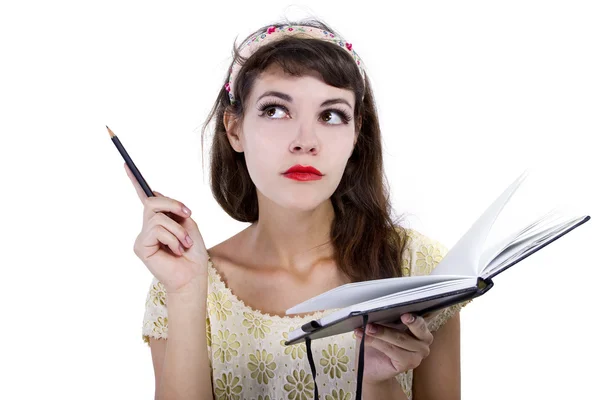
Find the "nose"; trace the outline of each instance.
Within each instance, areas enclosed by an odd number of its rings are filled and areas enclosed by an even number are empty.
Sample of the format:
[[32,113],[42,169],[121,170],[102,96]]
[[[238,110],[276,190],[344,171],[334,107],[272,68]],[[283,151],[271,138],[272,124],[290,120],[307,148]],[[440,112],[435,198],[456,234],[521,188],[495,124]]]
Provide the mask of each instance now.
[[302,124],[299,128],[299,132],[290,145],[290,152],[297,154],[314,154],[318,153],[319,145],[317,137],[315,133],[315,128],[312,124],[308,123],[306,124]]

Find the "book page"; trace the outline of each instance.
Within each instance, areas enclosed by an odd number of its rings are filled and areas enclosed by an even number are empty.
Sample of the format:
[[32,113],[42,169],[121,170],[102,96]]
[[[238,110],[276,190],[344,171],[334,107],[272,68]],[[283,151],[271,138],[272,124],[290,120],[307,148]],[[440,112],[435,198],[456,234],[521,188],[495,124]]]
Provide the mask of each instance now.
[[440,289],[449,288],[454,288],[453,291],[457,288],[470,287],[476,286],[477,282],[477,278],[471,277],[466,277],[461,279],[450,281],[440,282],[395,293],[380,297],[350,306],[355,311],[361,310],[366,310],[382,305],[380,304],[386,305],[392,303],[398,303],[404,301],[404,299],[416,299],[422,297],[429,297],[437,293]]
[[527,241],[520,241],[519,245],[511,246],[506,250],[500,254],[491,262],[482,275],[484,279],[495,274],[499,270],[527,254],[530,254],[547,243],[579,223],[586,217],[582,216],[572,218],[566,221],[555,222],[552,226],[539,233]]
[[539,236],[540,232],[548,229],[548,226],[555,226],[554,222],[558,221],[561,217],[560,212],[556,209],[546,214],[524,228],[510,234],[493,244],[486,247],[479,260],[478,275],[482,275],[491,262],[503,252],[507,251],[516,246],[521,246]]
[[[545,168],[538,171],[529,169],[529,178],[535,173],[535,179],[529,179],[521,185],[518,191],[502,211],[502,214],[498,217],[489,233],[484,250],[480,258],[478,268],[478,273],[481,277],[490,263],[500,254],[512,246],[519,246],[535,237],[542,231],[552,226],[557,226],[558,221],[565,221],[569,218],[583,214],[574,210],[572,205],[558,202],[564,195],[563,190],[564,184],[548,173]],[[524,222],[534,221],[521,229],[515,229],[524,226]]]
[[408,291],[405,293],[399,293],[362,303],[353,305],[324,316],[317,321],[322,325],[326,325],[341,319],[353,312],[362,312],[391,305],[406,303],[412,301],[426,298],[463,289],[474,287],[477,285],[477,278],[467,278],[459,280],[430,286],[427,290],[421,291]]
[[440,283],[464,279],[464,276],[450,275],[425,275],[373,280],[361,282],[346,284],[330,290],[320,295],[314,297],[287,310],[285,314],[292,314],[301,313],[345,307],[384,296],[430,285]]
[[472,276],[477,276],[479,271],[479,260],[484,250],[484,246],[489,233],[497,218],[506,204],[528,175],[527,169],[511,184],[498,197],[475,222],[470,228],[449,251],[447,255],[443,258],[433,271],[432,275],[438,274],[445,275],[454,274]]

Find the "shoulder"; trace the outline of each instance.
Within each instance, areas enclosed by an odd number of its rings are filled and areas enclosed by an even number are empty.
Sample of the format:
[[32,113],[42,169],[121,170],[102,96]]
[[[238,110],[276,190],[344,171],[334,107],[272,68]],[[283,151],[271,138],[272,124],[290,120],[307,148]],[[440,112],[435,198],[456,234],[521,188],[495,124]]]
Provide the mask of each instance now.
[[243,261],[248,260],[243,255],[248,253],[248,233],[249,227],[241,231],[215,245],[207,250],[215,268],[222,272],[220,269],[225,265],[234,264],[243,264]]
[[404,233],[405,243],[402,255],[402,276],[425,275],[429,275],[437,265],[448,252],[447,247],[441,242],[435,238],[427,235],[417,230],[410,228],[400,228]]
[[[423,233],[413,229],[406,229],[406,244],[402,259],[403,263],[403,276],[416,276],[429,275],[446,255],[448,251],[447,247],[440,241]],[[433,313],[424,315],[427,321],[428,327],[431,332],[435,332],[454,316],[467,304],[473,300],[467,300],[467,301],[450,306]],[[458,324],[458,318],[455,318],[456,324]],[[457,329],[455,325],[452,329]]]
[[406,239],[406,244],[405,248],[409,248],[412,250],[418,250],[424,247],[432,247],[444,253],[447,253],[447,248],[442,242],[435,238],[427,235],[417,230],[410,228],[404,228]]
[[245,256],[247,253],[242,235],[242,231],[208,249],[209,259],[209,291],[219,291],[215,284],[221,281],[223,285],[229,287],[233,286],[236,287],[241,279],[243,286],[243,280],[248,271],[248,262],[252,260]]

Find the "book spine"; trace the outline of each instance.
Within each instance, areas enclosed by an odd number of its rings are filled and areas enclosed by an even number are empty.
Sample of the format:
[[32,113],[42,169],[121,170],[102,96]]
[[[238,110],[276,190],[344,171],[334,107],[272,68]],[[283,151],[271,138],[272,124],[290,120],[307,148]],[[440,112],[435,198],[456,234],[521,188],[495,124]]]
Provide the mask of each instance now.
[[311,333],[321,328],[322,326],[315,320],[313,320],[301,326],[302,331],[306,332],[307,333]]
[[478,278],[477,283],[477,293],[475,297],[478,297],[484,294],[495,285],[491,278],[481,279],[483,278]]

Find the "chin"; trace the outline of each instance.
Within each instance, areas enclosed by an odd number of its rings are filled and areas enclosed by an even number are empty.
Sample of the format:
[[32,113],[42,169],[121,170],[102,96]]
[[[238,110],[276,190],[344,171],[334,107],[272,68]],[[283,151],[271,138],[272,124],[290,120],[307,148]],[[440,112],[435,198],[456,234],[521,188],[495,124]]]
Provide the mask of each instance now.
[[303,202],[297,201],[295,202],[291,202],[285,203],[280,205],[284,208],[291,211],[304,212],[311,212],[318,208],[320,204],[321,203],[309,202]]
[[294,191],[290,191],[279,198],[277,202],[281,207],[296,211],[313,211],[323,204],[324,202],[329,200],[329,197],[324,197],[322,193],[311,193],[307,191],[300,193]]
[[323,182],[313,182],[306,184],[290,181],[291,185],[283,185],[279,182],[271,182],[273,183],[265,186],[266,191],[261,190],[260,186],[257,186],[257,193],[262,197],[282,208],[297,211],[313,211],[324,204],[323,203],[329,200],[335,189],[321,184]]

